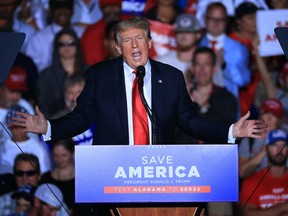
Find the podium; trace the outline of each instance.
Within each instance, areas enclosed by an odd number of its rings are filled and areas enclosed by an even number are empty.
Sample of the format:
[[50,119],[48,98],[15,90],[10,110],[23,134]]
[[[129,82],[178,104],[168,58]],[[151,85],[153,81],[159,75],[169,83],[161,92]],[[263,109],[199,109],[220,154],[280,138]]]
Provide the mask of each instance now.
[[107,206],[111,206],[111,210],[116,214],[124,216],[149,215],[203,215],[203,209],[197,207],[197,203],[210,202],[234,202],[238,201],[238,149],[237,145],[226,145],[222,144],[216,145],[197,145],[165,145],[143,146],[76,146],[75,151],[75,165],[76,177],[75,179],[76,203],[87,203]]

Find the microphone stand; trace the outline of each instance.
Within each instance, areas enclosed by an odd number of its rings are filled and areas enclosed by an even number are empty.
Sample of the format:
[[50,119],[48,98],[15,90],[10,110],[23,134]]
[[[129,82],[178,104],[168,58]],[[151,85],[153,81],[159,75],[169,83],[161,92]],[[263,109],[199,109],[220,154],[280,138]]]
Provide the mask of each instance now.
[[151,122],[152,128],[152,145],[157,144],[157,140],[156,125],[155,127],[156,120],[151,108],[149,106],[144,96],[143,89],[143,77],[138,77],[138,88],[141,100],[144,106],[149,118]]

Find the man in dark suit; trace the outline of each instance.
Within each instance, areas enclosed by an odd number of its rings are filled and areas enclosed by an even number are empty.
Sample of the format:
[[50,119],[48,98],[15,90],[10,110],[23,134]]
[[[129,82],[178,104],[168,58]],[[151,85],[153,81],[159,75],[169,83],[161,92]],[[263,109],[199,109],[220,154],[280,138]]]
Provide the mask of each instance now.
[[[192,136],[205,141],[213,141],[221,143],[226,143],[228,139],[233,143],[237,137],[247,137],[260,138],[266,131],[266,125],[260,120],[248,120],[249,112],[234,124],[218,123],[206,120],[198,115],[187,92],[185,82],[181,71],[171,66],[154,61],[149,58],[149,50],[151,47],[151,40],[149,24],[145,19],[137,17],[125,20],[115,26],[114,31],[115,35],[116,47],[121,57],[96,64],[89,69],[85,87],[77,100],[77,105],[74,111],[59,119],[47,121],[44,116],[36,106],[36,116],[20,113],[21,118],[15,118],[15,124],[23,127],[23,131],[28,131],[44,135],[45,140],[56,140],[74,136],[88,129],[95,120],[95,130],[93,144],[134,145],[134,138],[132,112],[132,84],[135,77],[134,71],[140,66],[144,66],[147,74],[144,78],[144,94],[148,103],[152,109],[156,120],[156,124],[157,143],[162,144],[172,144],[174,141],[174,129],[176,125],[183,130]],[[151,131],[151,123],[149,123],[149,131]],[[151,144],[151,132],[149,138]]]

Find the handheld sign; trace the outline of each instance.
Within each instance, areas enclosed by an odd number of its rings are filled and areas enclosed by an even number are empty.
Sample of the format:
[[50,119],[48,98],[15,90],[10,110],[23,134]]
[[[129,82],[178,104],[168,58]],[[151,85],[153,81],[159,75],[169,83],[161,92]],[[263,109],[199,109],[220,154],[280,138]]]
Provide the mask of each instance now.
[[268,56],[283,55],[283,52],[277,40],[277,38],[273,30],[277,27],[284,27],[288,26],[288,9],[282,9],[280,10],[258,10],[257,13],[257,31],[259,35],[260,43],[259,50],[260,56]]

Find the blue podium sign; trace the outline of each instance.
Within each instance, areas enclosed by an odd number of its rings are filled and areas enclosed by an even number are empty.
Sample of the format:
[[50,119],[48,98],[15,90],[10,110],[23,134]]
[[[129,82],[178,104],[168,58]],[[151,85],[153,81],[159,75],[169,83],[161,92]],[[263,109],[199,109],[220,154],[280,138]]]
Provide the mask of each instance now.
[[144,146],[76,146],[75,151],[76,155],[75,159],[76,173],[76,203],[138,203],[185,202],[238,201],[238,154],[237,145],[166,145]]

